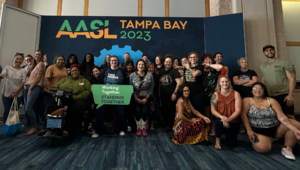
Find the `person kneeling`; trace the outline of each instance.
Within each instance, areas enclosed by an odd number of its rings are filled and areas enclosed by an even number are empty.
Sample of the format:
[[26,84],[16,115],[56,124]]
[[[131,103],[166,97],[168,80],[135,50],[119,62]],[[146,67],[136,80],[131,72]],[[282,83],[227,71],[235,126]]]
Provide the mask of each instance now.
[[288,159],[295,160],[295,157],[292,152],[292,149],[297,142],[297,140],[300,140],[300,123],[293,119],[289,119],[283,112],[279,104],[275,99],[268,97],[267,89],[265,85],[259,82],[252,84],[251,97],[243,99],[243,108],[242,112],[241,117],[246,128],[248,136],[252,144],[253,149],[257,152],[262,153],[266,153],[270,151],[272,147],[272,143],[274,139],[278,139],[284,137],[284,145],[281,152],[284,157]]
[[[189,99],[190,91],[189,87],[187,85],[183,84],[184,85],[181,85],[178,91],[178,96],[179,98],[176,105],[176,113],[175,122],[173,128],[174,132],[172,140],[175,144],[196,144],[201,142],[205,140],[207,141],[207,124],[210,124],[210,119],[204,116],[195,109],[194,108],[191,103]],[[196,116],[197,118],[192,118]]]
[[230,146],[235,146],[237,142],[237,136],[239,131],[240,123],[240,117],[239,117],[241,109],[241,98],[239,93],[233,90],[229,79],[225,76],[220,76],[218,80],[216,88],[216,92],[212,95],[211,102],[211,111],[214,116],[215,126],[215,134],[216,138],[215,149],[221,150],[221,146],[220,139],[224,131],[226,135],[226,143]]

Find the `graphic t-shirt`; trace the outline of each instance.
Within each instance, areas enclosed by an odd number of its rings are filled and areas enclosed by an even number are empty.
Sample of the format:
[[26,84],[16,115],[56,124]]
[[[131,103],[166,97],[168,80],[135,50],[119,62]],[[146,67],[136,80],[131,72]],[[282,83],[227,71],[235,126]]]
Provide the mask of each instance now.
[[260,69],[265,80],[267,89],[270,96],[277,96],[283,94],[287,94],[289,91],[289,81],[286,75],[286,71],[291,71],[295,69],[295,66],[292,64],[286,59],[279,59],[279,58],[275,60],[277,61],[269,62],[267,61],[260,66]]
[[123,84],[123,81],[125,77],[124,77],[122,72],[120,68],[116,69],[118,70],[113,70],[110,68],[109,68],[105,70],[104,77],[104,84]]
[[215,91],[215,90],[217,83],[218,77],[220,73],[220,71],[218,71],[212,68],[210,68],[210,71],[203,71],[202,75],[201,75],[202,77],[204,89],[204,95],[206,99],[210,100],[210,99],[212,95]]
[[156,65],[157,74],[160,74],[161,70],[164,70],[164,65],[162,65],[159,69]]
[[[185,79],[186,83],[190,89],[190,92],[193,93],[199,93],[204,92],[203,85],[202,77],[201,75],[196,77],[193,76],[191,71],[186,69],[184,69],[185,75]],[[190,69],[195,70],[193,71],[200,70],[202,74],[203,73],[204,67],[203,65],[198,65],[194,67],[190,67]]]
[[178,70],[174,69],[175,68],[171,68],[167,71],[164,69],[161,70],[159,77],[159,81],[161,85],[160,89],[161,93],[163,93],[172,94],[174,91],[176,87],[176,83],[177,84],[175,79],[180,78],[180,74],[179,74]]
[[[235,72],[233,76],[238,76],[238,79],[241,80],[252,80],[253,75],[254,76],[257,76],[256,72],[253,70],[249,70],[245,72],[243,72],[240,70],[239,70]],[[243,98],[248,96],[252,89],[251,90],[251,86],[236,85],[236,91],[240,93],[241,97]]]

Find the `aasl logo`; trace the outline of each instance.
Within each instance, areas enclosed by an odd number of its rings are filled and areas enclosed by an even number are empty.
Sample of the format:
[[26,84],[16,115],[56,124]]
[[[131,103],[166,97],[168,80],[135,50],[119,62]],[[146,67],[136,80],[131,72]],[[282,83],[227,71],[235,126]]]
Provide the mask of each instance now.
[[[88,38],[100,39],[100,38],[104,37],[104,39],[117,39],[117,35],[111,34],[109,34],[109,27],[108,29],[109,24],[109,20],[104,20],[104,24],[101,20],[93,20],[90,24],[90,29],[94,31],[90,32],[89,32],[86,24],[84,20],[80,20],[74,32],[73,31],[70,25],[68,20],[64,20],[64,21],[59,30],[56,36],[56,38],[60,38],[63,35],[67,35],[71,38],[77,38],[78,35],[82,35]],[[104,29],[101,29],[102,26],[104,26]]]

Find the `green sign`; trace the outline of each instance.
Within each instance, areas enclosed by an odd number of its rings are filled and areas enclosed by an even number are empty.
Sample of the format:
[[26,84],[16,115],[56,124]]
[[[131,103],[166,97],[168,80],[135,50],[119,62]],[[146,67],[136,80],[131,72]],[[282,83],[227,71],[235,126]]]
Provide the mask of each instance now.
[[127,105],[131,102],[130,101],[132,95],[133,87],[132,85],[99,85],[95,84],[97,85],[92,85],[92,90],[95,103],[96,104],[98,104],[97,109],[103,105]]

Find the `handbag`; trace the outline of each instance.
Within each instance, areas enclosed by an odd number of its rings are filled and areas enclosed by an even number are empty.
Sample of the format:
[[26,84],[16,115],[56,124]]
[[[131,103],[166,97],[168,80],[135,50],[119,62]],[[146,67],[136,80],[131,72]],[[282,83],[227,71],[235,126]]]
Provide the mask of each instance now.
[[13,135],[17,133],[19,131],[20,123],[18,110],[18,106],[17,97],[14,97],[14,99],[11,106],[9,114],[4,127],[3,132],[4,134],[9,135]]

